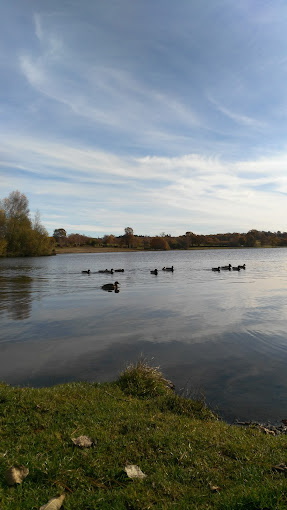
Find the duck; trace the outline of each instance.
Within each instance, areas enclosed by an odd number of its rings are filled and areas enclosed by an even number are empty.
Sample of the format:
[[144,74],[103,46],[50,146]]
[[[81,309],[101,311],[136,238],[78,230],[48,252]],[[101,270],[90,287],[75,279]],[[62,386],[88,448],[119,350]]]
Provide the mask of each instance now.
[[106,269],[104,270],[99,270],[98,273],[113,274],[114,270],[112,269],[110,270]]
[[165,271],[169,271],[173,272],[174,270],[174,266],[170,266],[172,267],[163,267],[162,270]]
[[82,273],[89,274],[90,274],[90,269],[86,270],[83,270]]
[[150,273],[156,275],[158,275],[158,271],[156,268],[155,270],[151,270]]
[[101,288],[104,290],[112,291],[113,290],[117,291],[118,289],[119,282],[115,281],[117,282],[113,283],[104,284]]
[[221,269],[224,270],[229,270],[230,271],[232,267],[231,264],[226,265],[228,266],[221,266]]
[[113,271],[118,272],[124,272],[124,269],[116,269]]
[[240,271],[240,266],[236,266],[238,267],[232,267],[232,270],[235,271]]
[[216,267],[212,268],[212,271],[215,271],[220,272],[220,267]]
[[241,269],[244,269],[245,271],[246,267],[245,263],[242,265],[237,266]]

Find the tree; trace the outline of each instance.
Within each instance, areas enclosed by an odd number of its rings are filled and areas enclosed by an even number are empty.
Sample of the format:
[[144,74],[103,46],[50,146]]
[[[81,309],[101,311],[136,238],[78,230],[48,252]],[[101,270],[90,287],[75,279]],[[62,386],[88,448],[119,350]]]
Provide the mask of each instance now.
[[6,226],[6,219],[4,211],[0,209],[0,256],[2,256],[6,254],[7,244],[7,242],[5,238]]
[[56,241],[57,244],[61,246],[63,246],[66,244],[67,238],[67,234],[65,229],[63,228],[59,228],[54,230],[53,236]]
[[188,239],[188,244],[189,242],[188,246],[192,246],[192,247],[197,244],[196,238],[197,238],[196,234],[193,234],[195,233],[188,231],[190,232],[186,232],[186,236]]
[[18,190],[10,193],[9,196],[2,201],[2,207],[7,219],[11,219],[11,218],[20,220],[21,219],[27,219],[29,216],[29,206],[27,197],[23,194],[21,194]]
[[116,239],[114,235],[110,234],[111,235],[105,235],[103,238],[103,244],[106,246],[114,246],[116,242]]
[[40,218],[40,212],[36,210],[35,216],[32,223],[33,229],[32,245],[31,254],[34,255],[41,255],[49,253],[53,247],[55,242],[53,238],[51,240],[46,229],[41,223]]
[[18,191],[12,191],[10,195],[2,200],[0,204],[1,213],[0,216],[0,255],[21,256],[46,255],[51,254],[51,243],[46,229],[41,225],[39,213],[36,213],[34,221],[32,222],[29,215],[29,203],[27,197]]
[[134,232],[132,228],[130,227],[126,227],[125,229],[125,233],[124,237],[128,248],[132,248],[133,246],[134,236]]
[[26,196],[18,191],[13,191],[7,197],[2,200],[2,207],[5,217],[5,238],[7,242],[7,253],[15,255],[25,255],[29,253],[30,248],[32,225],[29,216],[29,211],[28,200]]
[[66,238],[67,234],[65,229],[63,228],[59,228],[54,230],[53,237],[57,240],[61,238]]
[[256,231],[252,230],[254,231],[250,230],[246,235],[246,243],[245,243],[247,247],[254,247],[256,242],[256,239],[254,233]]
[[151,238],[150,248],[156,250],[169,250],[170,248],[169,244],[166,240],[165,238],[158,236]]

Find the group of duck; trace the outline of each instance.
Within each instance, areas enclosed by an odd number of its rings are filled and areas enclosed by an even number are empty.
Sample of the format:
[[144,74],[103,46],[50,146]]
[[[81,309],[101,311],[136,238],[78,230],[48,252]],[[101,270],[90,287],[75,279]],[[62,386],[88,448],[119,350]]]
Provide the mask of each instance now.
[[[240,271],[241,269],[245,270],[246,268],[246,264],[244,263],[243,265],[233,266],[229,263],[228,265],[224,266],[212,267],[212,271],[216,272],[220,272],[221,270],[226,271]],[[119,287],[119,281],[115,281],[117,282],[104,284],[101,288],[104,290],[111,291],[119,292],[118,285]],[[124,272],[124,269],[107,269],[103,270],[98,270],[97,273],[104,274],[112,274],[115,272]],[[172,267],[163,267],[161,271],[174,272],[174,266],[170,266]],[[158,275],[158,269],[154,269],[149,272],[154,275]],[[90,269],[86,270],[83,270],[82,273],[85,274],[91,274],[91,273]]]
[[[163,266],[162,271],[168,271],[173,272],[174,270],[174,266],[170,266],[172,267],[164,267]],[[156,275],[158,275],[158,269],[153,269],[155,270],[151,270],[150,273]]]
[[[119,292],[119,291],[118,287],[119,283],[117,280],[115,283],[111,283],[105,284],[101,287],[102,289],[108,291],[112,291]],[[98,270],[97,273],[104,274],[112,274],[115,272],[124,272],[124,269],[107,269],[103,270]],[[84,270],[83,269],[82,274],[91,274],[91,270],[89,269],[88,270]]]
[[234,271],[240,271],[241,269],[245,270],[246,268],[246,264],[244,263],[243,265],[239,265],[234,267],[230,264],[229,264],[225,266],[220,266],[212,268],[212,271],[219,272],[222,270],[229,271],[233,270]]
[[[109,270],[107,269],[103,270],[96,271],[98,272],[96,273],[108,274],[113,274],[115,272],[124,272],[124,269],[114,269],[116,270],[112,269]],[[86,270],[83,270],[82,273],[85,274],[91,274],[91,273],[90,269]]]
[[[119,287],[119,281],[115,281],[117,282],[104,284],[101,288],[104,290],[110,291],[114,290],[115,292],[119,292],[118,285]],[[104,274],[112,274],[115,272],[124,272],[124,269],[107,269],[103,270],[98,270],[97,273]],[[172,267],[164,267],[163,266],[162,271],[168,271],[173,272],[174,270],[174,266],[170,266]],[[91,270],[89,268],[88,270],[84,270],[83,269],[82,274],[91,274]],[[151,274],[157,275],[158,273],[158,269],[155,269],[150,271]]]

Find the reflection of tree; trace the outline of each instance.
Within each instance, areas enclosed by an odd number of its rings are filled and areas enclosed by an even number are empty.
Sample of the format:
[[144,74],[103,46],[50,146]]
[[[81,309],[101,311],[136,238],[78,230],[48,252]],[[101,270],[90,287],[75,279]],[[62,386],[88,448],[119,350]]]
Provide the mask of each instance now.
[[0,293],[1,307],[1,311],[6,310],[10,318],[14,320],[21,320],[29,318],[31,313],[32,303],[31,290],[32,278],[25,276],[18,276],[13,278],[1,277],[0,281],[1,289]]

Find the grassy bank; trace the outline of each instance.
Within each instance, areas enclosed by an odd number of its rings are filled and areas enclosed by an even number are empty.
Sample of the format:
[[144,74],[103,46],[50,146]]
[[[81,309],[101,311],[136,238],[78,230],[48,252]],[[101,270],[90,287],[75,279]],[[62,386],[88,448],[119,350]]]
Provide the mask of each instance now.
[[55,250],[56,254],[70,254],[75,253],[73,254],[84,253],[95,253],[126,252],[130,252],[139,251],[141,250],[125,248],[102,247],[96,247],[85,245],[86,246],[68,247],[56,247]]
[[[154,251],[152,250],[146,250],[127,248],[100,247],[96,247],[85,245],[86,246],[70,247],[55,247],[55,254],[68,254],[75,253],[73,254],[82,253],[104,253],[121,252],[125,253],[125,252]],[[240,249],[242,250],[259,249],[256,247],[232,247],[216,246],[218,247],[212,246],[193,246],[195,247],[190,247],[186,250],[170,250],[173,251],[186,251],[209,250],[236,250]],[[276,247],[267,245],[263,248],[274,248]],[[158,250],[154,250],[155,252]]]
[[[127,248],[105,247],[96,247],[85,245],[86,246],[70,247],[56,247],[55,252],[57,255],[62,254],[69,254],[92,253],[104,253],[123,252],[121,253],[131,252],[148,251],[152,252],[155,250],[147,250]],[[205,246],[200,247],[191,247],[185,251],[198,250],[211,250],[216,249],[220,250],[233,249],[237,249],[233,247],[203,247]],[[170,250],[173,251],[179,251],[177,250]]]
[[[287,509],[287,483],[284,466],[277,466],[287,461],[287,435],[270,436],[255,428],[243,429],[220,421],[200,402],[185,400],[175,394],[157,370],[150,369],[142,363],[135,368],[125,371],[117,382],[106,384],[76,383],[40,389],[11,387],[4,384],[0,385],[0,508],[4,510],[31,510],[39,508],[57,495],[66,494],[63,506],[64,510],[121,509],[223,509],[228,510]],[[29,473],[22,483],[10,487],[5,479],[6,470],[17,463],[29,468]],[[141,479],[128,477],[125,471],[126,464],[137,465],[147,477]],[[87,434],[94,444],[89,447],[77,447],[72,440]]]

